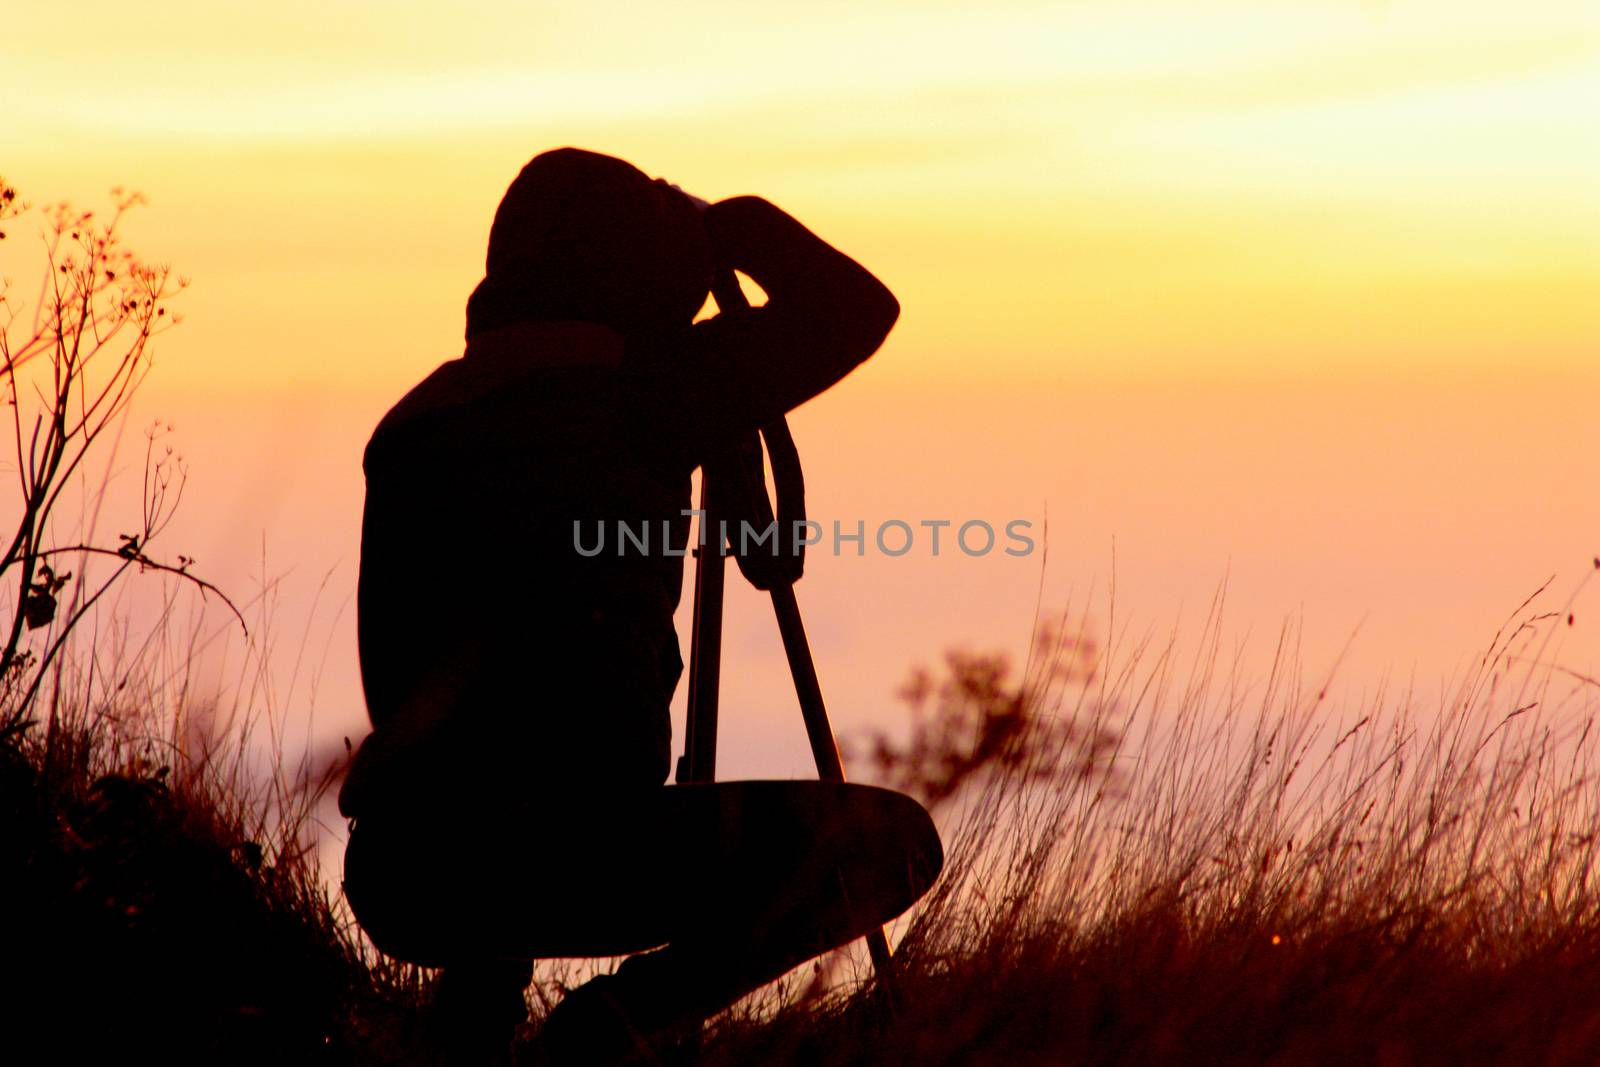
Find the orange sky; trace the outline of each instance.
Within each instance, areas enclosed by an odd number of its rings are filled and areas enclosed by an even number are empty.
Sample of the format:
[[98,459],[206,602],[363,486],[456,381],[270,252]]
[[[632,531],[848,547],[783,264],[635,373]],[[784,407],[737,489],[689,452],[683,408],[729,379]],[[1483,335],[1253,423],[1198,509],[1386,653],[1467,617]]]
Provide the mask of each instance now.
[[[762,193],[878,272],[902,299],[902,321],[878,358],[795,417],[819,519],[1050,518],[1046,605],[1108,588],[1114,543],[1119,609],[1158,631],[1195,616],[1226,574],[1237,632],[1263,643],[1286,614],[1305,615],[1308,666],[1321,667],[1362,623],[1345,679],[1357,694],[1389,666],[1433,684],[1480,647],[1503,615],[1552,572],[1570,589],[1600,546],[1596,352],[1600,344],[1600,10],[1591,4],[1390,3],[816,4],[799,9],[737,5],[315,3],[76,5],[70,27],[50,9],[9,12],[0,36],[0,171],[28,197],[102,203],[104,187],[127,183],[153,198],[130,228],[137,246],[192,276],[184,326],[162,340],[143,409],[173,418],[191,464],[190,495],[170,541],[226,586],[249,588],[266,540],[269,571],[285,571],[283,617],[305,614],[329,570],[311,639],[328,663],[319,700],[328,729],[360,730],[350,609],[358,544],[361,444],[389,402],[460,346],[463,300],[479,276],[488,222],[504,185],[537,150],[569,143],[621,155],[706,197]],[[1041,562],[914,553],[898,560],[817,557],[799,591],[841,724],[897,718],[890,692],[910,664],[958,641],[1020,648],[1033,612]],[[747,595],[732,606],[728,694],[730,771],[802,773],[805,756],[769,623]],[[1577,626],[1562,655],[1592,669],[1598,631]],[[27,240],[4,246],[6,273],[27,271]]]

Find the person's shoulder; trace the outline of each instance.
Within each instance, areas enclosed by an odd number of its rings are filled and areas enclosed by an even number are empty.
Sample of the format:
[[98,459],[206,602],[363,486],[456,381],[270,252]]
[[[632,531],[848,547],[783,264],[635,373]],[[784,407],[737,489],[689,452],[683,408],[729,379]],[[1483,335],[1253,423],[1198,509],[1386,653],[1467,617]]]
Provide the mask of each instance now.
[[362,465],[370,470],[375,455],[381,454],[390,442],[405,435],[408,429],[431,414],[464,402],[469,393],[465,380],[466,374],[463,358],[444,362],[405,394],[380,420],[368,441]]
[[394,404],[380,421],[374,433],[375,437],[428,412],[469,401],[473,393],[470,380],[471,374],[464,358],[458,358],[444,363],[415,385]]
[[542,412],[590,410],[614,386],[623,365],[624,338],[611,328],[580,321],[528,321],[473,336],[462,357],[444,363],[404,395],[380,421],[367,445],[363,464],[368,473],[390,453],[399,449],[409,462],[413,448],[448,449],[466,437],[513,429],[507,422],[525,424]]

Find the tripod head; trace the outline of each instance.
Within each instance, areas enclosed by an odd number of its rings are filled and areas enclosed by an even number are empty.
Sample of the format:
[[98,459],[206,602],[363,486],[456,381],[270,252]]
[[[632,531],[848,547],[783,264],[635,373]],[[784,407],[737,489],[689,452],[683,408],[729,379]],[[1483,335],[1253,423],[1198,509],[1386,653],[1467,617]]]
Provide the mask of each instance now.
[[[803,574],[805,545],[800,533],[805,522],[804,479],[796,445],[783,416],[737,443],[731,453],[707,461],[703,474],[718,485],[719,513],[727,520],[733,554],[744,577],[759,590],[768,591],[795,583]],[[721,311],[750,308],[732,269],[721,266],[713,276],[712,292]],[[777,501],[775,510],[766,487],[763,441],[766,455],[771,461]],[[759,540],[749,545],[741,534],[741,523],[746,523]]]

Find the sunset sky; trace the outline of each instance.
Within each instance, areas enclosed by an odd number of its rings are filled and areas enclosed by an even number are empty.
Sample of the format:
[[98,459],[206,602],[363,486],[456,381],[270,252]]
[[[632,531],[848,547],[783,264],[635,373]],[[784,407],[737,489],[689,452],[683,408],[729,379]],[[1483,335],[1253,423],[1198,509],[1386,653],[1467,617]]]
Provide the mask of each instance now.
[[[911,665],[956,644],[1022,650],[1036,606],[1084,605],[1103,628],[1114,579],[1117,623],[1137,633],[1192,629],[1226,580],[1230,640],[1267,651],[1284,618],[1304,619],[1306,670],[1319,675],[1360,628],[1340,676],[1354,701],[1389,674],[1434,691],[1479,652],[1503,617],[1550,575],[1559,607],[1600,553],[1600,152],[1600,6],[1590,3],[1302,2],[622,4],[366,2],[311,2],[28,5],[0,19],[0,173],[29,199],[100,205],[115,184],[143,189],[152,202],[129,222],[134,246],[191,276],[182,327],[164,337],[138,411],[172,420],[190,465],[189,497],[168,541],[226,589],[282,574],[279,643],[322,664],[318,728],[357,735],[363,730],[353,630],[363,445],[377,419],[412,383],[460,351],[464,300],[480,276],[489,221],[504,186],[536,152],[567,143],[621,156],[708,199],[758,192],[875,271],[901,298],[902,320],[876,359],[793,417],[820,521],[934,520],[1049,523],[1049,561],[914,551],[900,558],[815,555],[799,591],[835,716],[843,730],[902,721],[893,693]],[[774,628],[755,595],[737,589],[730,609],[725,721],[728,773],[799,774],[809,770]],[[1600,671],[1600,613],[1587,620],[1582,599],[1556,653],[1577,670]],[[0,253],[6,274],[27,278],[38,245],[16,224]]]

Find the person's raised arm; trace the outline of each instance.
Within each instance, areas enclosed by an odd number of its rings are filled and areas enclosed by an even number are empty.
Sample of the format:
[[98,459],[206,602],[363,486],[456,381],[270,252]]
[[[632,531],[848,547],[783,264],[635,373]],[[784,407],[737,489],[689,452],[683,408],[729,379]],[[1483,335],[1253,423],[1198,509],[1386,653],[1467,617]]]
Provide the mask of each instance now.
[[768,296],[764,306],[726,311],[691,328],[686,349],[662,369],[663,400],[674,406],[679,432],[686,434],[696,460],[771,421],[834,384],[879,349],[898,316],[900,306],[890,290],[857,262],[835,249],[782,210],[759,197],[740,196],[710,205],[702,215],[718,264],[745,272]]

